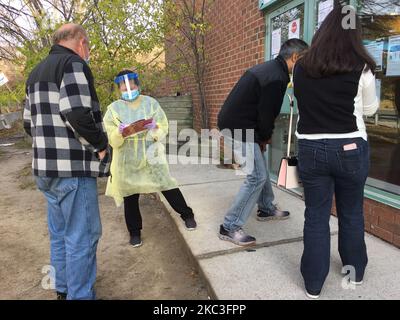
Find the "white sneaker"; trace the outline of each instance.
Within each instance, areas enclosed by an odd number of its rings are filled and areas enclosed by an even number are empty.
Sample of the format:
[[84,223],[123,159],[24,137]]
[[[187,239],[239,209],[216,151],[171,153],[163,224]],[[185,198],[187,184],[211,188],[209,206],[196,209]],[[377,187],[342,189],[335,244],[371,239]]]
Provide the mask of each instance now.
[[349,282],[354,285],[362,285],[363,283],[363,281],[358,282],[350,280]]
[[320,294],[312,294],[306,291],[306,296],[311,299],[314,299],[315,300],[320,298]]

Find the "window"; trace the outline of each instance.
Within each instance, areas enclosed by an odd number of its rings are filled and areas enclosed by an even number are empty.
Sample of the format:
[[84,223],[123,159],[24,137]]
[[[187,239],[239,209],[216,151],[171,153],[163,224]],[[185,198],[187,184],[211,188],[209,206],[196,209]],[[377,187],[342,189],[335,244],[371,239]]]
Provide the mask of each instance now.
[[303,3],[271,19],[272,32],[271,33],[271,50],[270,54],[271,58],[275,58],[278,55],[281,45],[285,42],[290,38],[294,37],[304,39],[304,17],[305,7]]
[[[334,0],[317,0],[316,2],[315,15],[315,25],[314,32],[316,32],[319,28],[326,17],[331,11],[333,8],[334,4]],[[346,4],[349,4],[350,2],[351,1],[347,0],[343,2]]]
[[400,109],[400,7],[397,0],[389,0],[379,1],[365,0],[359,1],[360,11],[363,28],[363,35],[366,47],[377,63],[376,75],[377,79],[376,84],[378,95],[380,99],[380,109],[374,117],[365,118],[371,147],[371,160],[370,177],[367,184],[377,188],[400,195],[400,120],[399,115]]

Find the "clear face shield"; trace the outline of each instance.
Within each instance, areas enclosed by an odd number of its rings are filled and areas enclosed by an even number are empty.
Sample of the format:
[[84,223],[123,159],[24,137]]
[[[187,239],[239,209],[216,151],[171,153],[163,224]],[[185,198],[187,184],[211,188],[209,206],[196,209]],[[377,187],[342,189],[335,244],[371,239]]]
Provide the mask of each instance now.
[[[140,95],[139,84],[138,74],[136,73],[129,73],[115,78],[114,82],[121,87],[121,84],[125,84],[124,85],[127,91],[123,90],[121,96],[123,100],[132,101],[136,100],[139,95]],[[132,80],[137,88],[132,88],[131,82]]]

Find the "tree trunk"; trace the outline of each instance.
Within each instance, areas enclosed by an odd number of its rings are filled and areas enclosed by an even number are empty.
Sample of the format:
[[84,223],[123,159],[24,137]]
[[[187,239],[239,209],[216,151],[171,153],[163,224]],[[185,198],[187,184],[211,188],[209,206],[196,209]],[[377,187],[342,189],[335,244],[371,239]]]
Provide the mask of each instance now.
[[199,81],[198,83],[198,87],[200,98],[201,109],[202,121],[202,129],[209,129],[209,119],[207,106],[205,94],[204,85],[202,81]]

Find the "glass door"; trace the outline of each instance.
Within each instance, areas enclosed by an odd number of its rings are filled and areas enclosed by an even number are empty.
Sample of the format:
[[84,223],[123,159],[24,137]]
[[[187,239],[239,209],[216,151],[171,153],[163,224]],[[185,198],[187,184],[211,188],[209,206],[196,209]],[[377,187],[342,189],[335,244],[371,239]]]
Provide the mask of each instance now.
[[271,13],[268,24],[270,32],[269,33],[269,48],[267,58],[267,60],[274,59],[278,55],[280,47],[283,43],[291,38],[305,39],[305,4],[303,0],[297,5],[293,4],[300,1],[296,1],[295,2],[285,6]]
[[[313,0],[315,1],[314,10],[314,20],[310,19],[312,23],[311,29],[314,31],[313,35],[317,31],[326,17],[331,11],[333,7],[334,3],[334,0]],[[349,5],[349,4],[354,5],[353,1],[350,0],[346,0],[342,3]]]
[[[308,16],[308,11],[309,1],[300,0],[296,0],[290,2],[271,12],[267,17],[267,26],[266,59],[269,60],[273,59],[278,55],[281,45],[288,40],[292,38],[298,38],[308,42],[309,38],[308,29],[309,31]],[[272,144],[269,148],[269,166],[272,177],[276,176],[279,169],[281,158],[286,155],[287,146],[289,135],[289,115],[290,111],[289,100],[289,95],[293,95],[293,89],[289,88],[286,93],[280,116],[276,119],[274,134],[272,138]],[[296,154],[296,143],[294,133],[296,125],[290,134],[292,134],[292,152]],[[294,119],[294,124],[296,124],[297,116]]]

